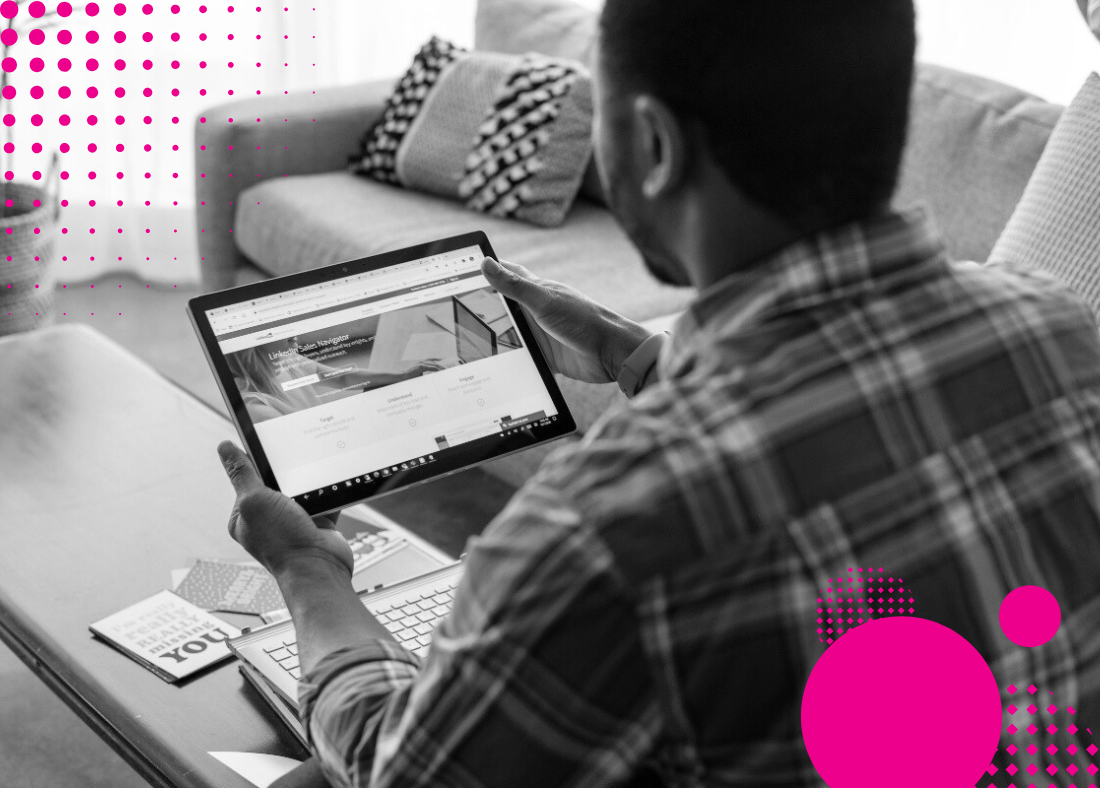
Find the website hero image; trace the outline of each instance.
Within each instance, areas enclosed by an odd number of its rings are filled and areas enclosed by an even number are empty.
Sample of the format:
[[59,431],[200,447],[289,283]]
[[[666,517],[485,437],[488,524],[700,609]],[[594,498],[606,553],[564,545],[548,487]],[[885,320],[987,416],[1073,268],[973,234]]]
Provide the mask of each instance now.
[[294,497],[342,479],[380,471],[557,414],[504,300],[480,273],[481,251],[477,246],[207,312],[222,351],[282,492]]

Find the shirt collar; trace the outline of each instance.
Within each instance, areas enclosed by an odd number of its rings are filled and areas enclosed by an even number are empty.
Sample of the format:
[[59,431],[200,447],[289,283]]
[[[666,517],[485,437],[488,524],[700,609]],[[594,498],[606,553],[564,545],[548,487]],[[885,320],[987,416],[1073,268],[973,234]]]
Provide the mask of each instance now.
[[676,324],[659,362],[662,378],[682,375],[698,352],[721,337],[743,332],[779,315],[820,305],[871,290],[885,276],[924,265],[946,264],[946,251],[925,209],[919,208],[903,213],[891,213],[824,232],[795,243],[749,269],[732,274],[701,291]]

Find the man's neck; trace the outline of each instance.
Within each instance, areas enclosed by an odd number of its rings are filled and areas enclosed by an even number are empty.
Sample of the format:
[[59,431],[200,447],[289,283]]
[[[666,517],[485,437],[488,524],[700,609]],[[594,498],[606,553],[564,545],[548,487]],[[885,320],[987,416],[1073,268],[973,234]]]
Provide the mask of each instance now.
[[714,168],[706,168],[709,172],[676,212],[679,222],[677,257],[683,261],[692,284],[698,290],[703,290],[735,273],[749,270],[765,262],[793,244],[847,223],[824,220],[806,222],[797,226],[758,206],[739,192]]

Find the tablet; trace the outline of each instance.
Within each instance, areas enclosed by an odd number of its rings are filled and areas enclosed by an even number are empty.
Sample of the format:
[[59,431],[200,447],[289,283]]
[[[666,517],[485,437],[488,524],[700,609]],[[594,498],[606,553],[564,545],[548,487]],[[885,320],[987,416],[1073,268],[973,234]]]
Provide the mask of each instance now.
[[478,232],[197,297],[188,302],[188,312],[240,435],[265,484],[293,498],[312,515],[332,511],[568,435],[577,428],[520,307],[494,290],[479,271],[483,257],[495,255],[484,233]]

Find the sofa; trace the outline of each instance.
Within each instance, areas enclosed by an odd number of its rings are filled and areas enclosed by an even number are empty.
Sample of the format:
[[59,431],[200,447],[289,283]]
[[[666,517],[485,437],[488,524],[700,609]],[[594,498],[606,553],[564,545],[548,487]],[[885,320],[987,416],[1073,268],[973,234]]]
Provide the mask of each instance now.
[[[654,329],[666,328],[690,300],[691,292],[660,285],[647,276],[639,256],[589,183],[562,226],[547,230],[466,211],[460,203],[387,185],[349,174],[346,163],[364,133],[380,116],[393,79],[234,102],[209,108],[196,122],[197,227],[204,288],[209,291],[356,258],[476,229],[485,229],[501,257],[527,266],[539,275],[563,281]],[[1018,202],[1064,108],[1004,84],[930,64],[919,64],[915,75],[910,133],[895,203],[901,209],[921,202],[932,211],[953,258],[985,262]],[[597,14],[567,0],[479,0],[474,47],[514,53],[536,51],[591,63]],[[583,432],[620,395],[615,385],[593,386],[564,380],[561,386]],[[487,464],[490,473],[518,485],[532,473],[546,451],[534,450]]]

